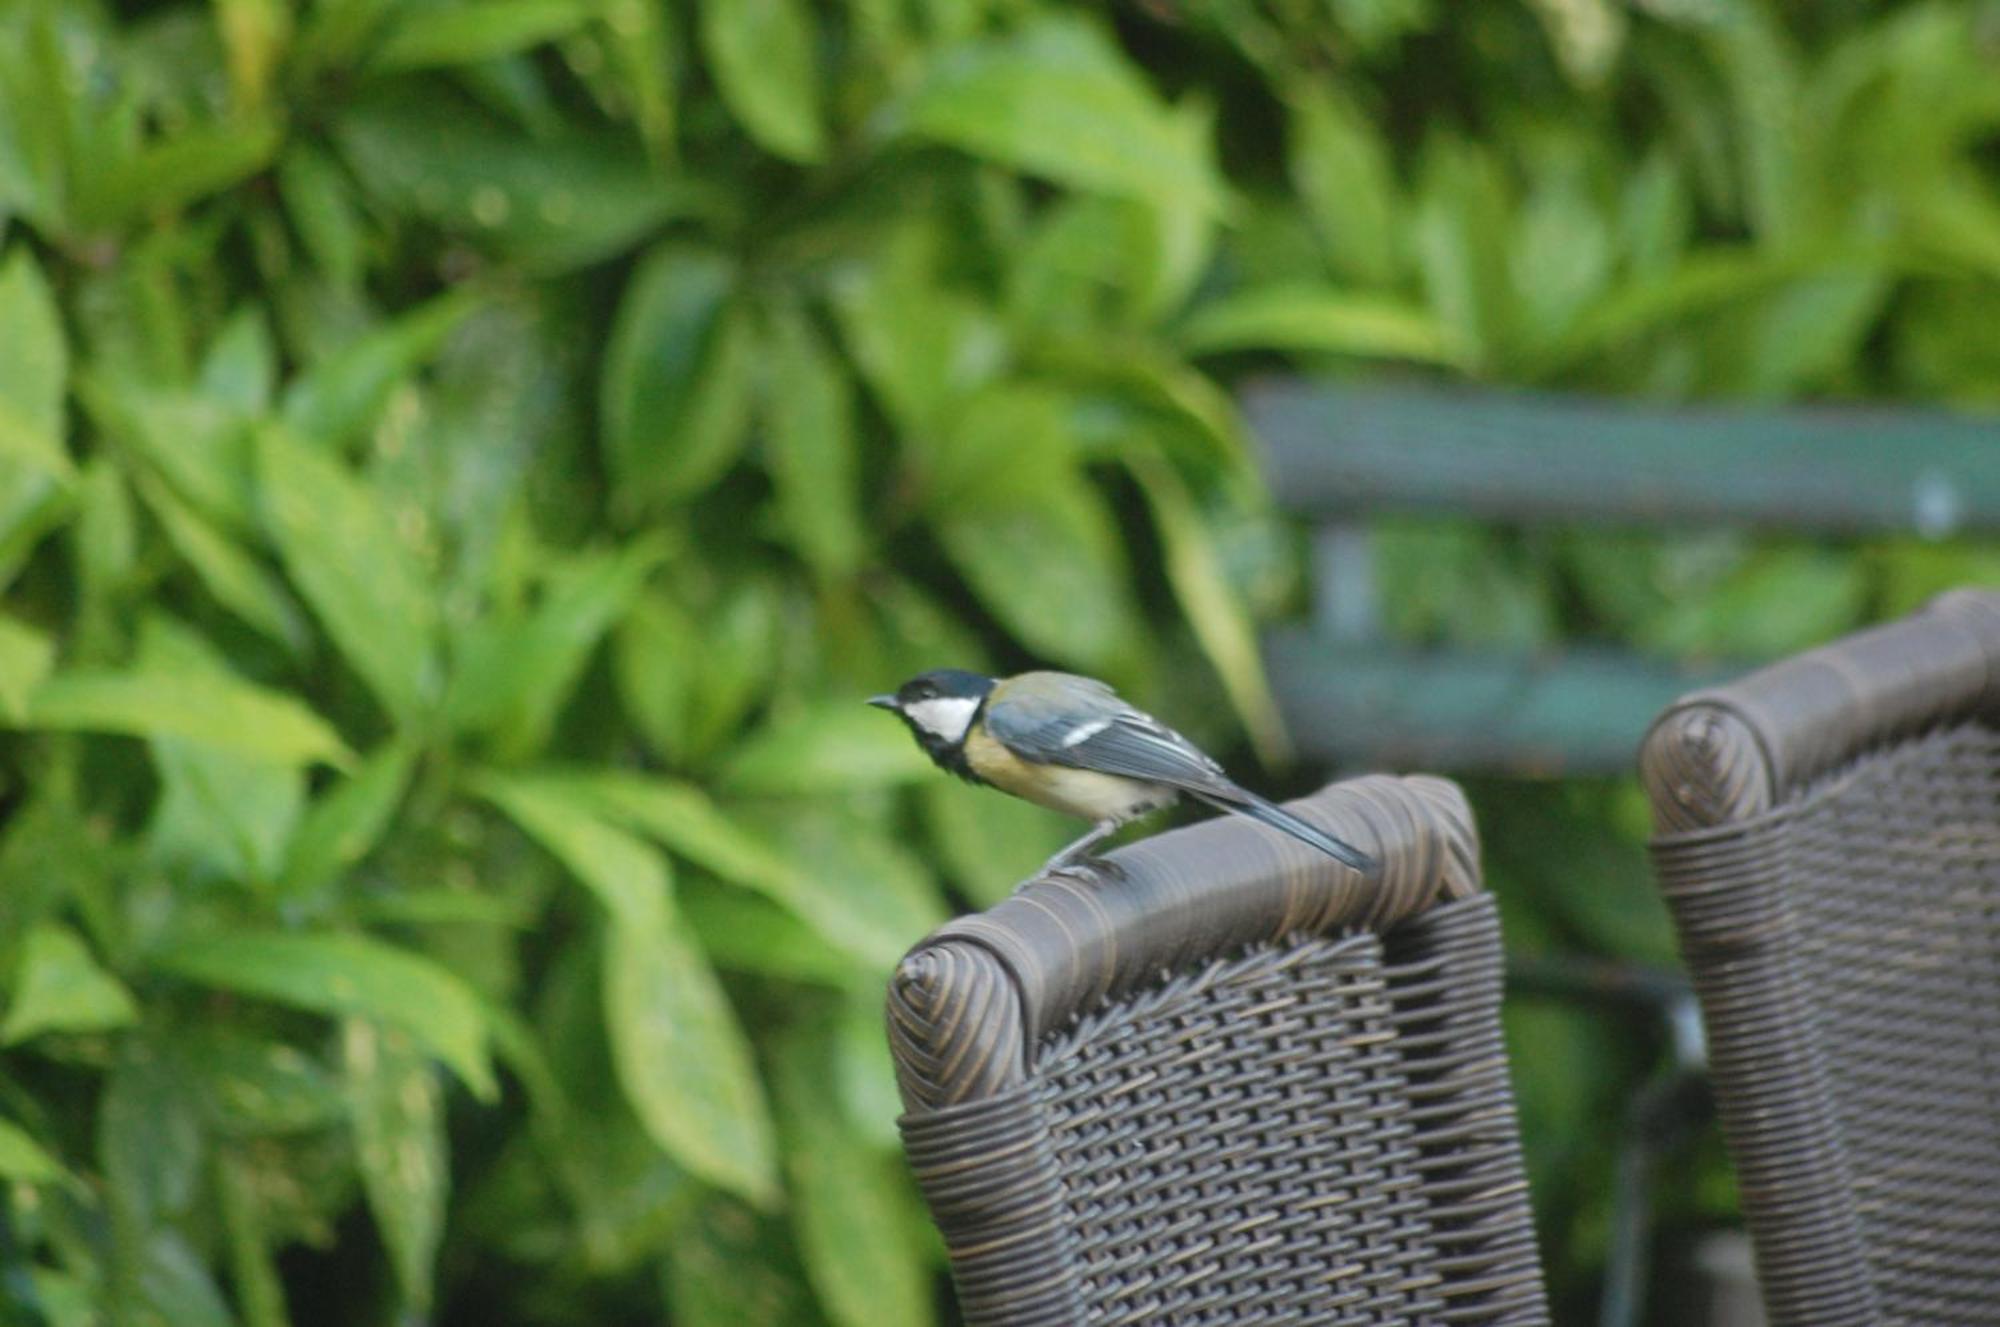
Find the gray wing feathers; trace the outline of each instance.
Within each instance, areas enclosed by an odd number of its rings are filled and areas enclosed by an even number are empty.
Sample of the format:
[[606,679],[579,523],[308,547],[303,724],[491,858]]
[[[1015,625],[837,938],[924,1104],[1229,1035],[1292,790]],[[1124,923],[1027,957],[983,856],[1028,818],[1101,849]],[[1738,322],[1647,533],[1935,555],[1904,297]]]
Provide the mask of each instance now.
[[990,734],[1026,761],[1088,769],[1176,788],[1219,809],[1249,816],[1293,836],[1363,873],[1374,874],[1378,865],[1367,854],[1235,784],[1212,758],[1156,719],[1124,703],[1103,682],[1059,673],[1030,673],[1011,680],[989,702],[984,721]]
[[1053,761],[1189,789],[1222,793],[1235,792],[1235,786],[1214,761],[1179,734],[1136,712],[1112,718],[1105,727],[1047,757]]
[[1019,679],[989,706],[985,718],[988,731],[1022,758],[1043,763],[1085,768],[1178,787],[1226,795],[1239,791],[1214,761],[1174,730],[1122,701],[1103,682],[1062,674],[1028,674]]

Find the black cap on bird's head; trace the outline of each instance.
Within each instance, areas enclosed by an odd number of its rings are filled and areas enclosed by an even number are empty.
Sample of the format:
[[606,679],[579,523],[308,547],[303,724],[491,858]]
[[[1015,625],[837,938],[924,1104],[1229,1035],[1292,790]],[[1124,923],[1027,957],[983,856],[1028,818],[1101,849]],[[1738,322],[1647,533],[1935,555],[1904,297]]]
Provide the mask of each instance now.
[[920,745],[941,766],[956,771],[962,763],[962,747],[973,721],[996,679],[964,670],[947,668],[928,671],[908,680],[894,693],[870,697],[867,703],[897,713],[910,728]]

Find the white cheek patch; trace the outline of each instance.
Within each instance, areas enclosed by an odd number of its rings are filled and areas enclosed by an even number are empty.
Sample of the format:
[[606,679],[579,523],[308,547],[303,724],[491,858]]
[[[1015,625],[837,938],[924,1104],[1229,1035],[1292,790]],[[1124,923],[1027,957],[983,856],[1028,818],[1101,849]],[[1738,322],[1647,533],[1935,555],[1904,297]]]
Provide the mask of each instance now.
[[964,697],[939,697],[912,702],[904,707],[904,711],[910,719],[929,732],[949,742],[962,741],[980,704],[979,699]]

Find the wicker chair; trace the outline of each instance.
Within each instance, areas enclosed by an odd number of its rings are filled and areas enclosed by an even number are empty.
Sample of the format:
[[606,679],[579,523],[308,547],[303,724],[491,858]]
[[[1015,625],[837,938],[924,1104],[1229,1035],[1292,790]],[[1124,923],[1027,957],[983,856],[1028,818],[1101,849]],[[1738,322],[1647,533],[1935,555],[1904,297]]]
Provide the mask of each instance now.
[[992,910],[947,924],[908,955],[890,986],[889,1025],[906,1111],[900,1123],[908,1157],[947,1246],[965,1320],[974,1327],[1088,1324],[1527,1324],[1548,1322],[1498,1018],[1502,971],[1496,912],[1480,885],[1474,824],[1458,788],[1439,779],[1372,777],[1331,787],[1291,808],[1376,853],[1386,865],[1378,887],[1286,838],[1228,817],[1158,835],[1113,854],[1113,868],[1094,879],[1041,878]]
[[1924,612],[1683,699],[1658,719],[1643,748],[1642,772],[1656,817],[1655,861],[1708,1022],[1714,1084],[1774,1325],[2000,1323],[2000,730],[2000,594],[1964,592],[1943,597]]

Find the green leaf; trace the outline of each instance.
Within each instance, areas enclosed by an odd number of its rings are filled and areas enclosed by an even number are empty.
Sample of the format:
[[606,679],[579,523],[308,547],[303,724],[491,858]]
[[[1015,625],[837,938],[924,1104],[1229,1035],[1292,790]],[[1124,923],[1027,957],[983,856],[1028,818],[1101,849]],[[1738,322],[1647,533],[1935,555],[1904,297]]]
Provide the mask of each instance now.
[[361,1019],[347,1019],[342,1026],[342,1063],[357,1165],[375,1224],[389,1255],[404,1305],[420,1317],[427,1314],[434,1298],[435,1266],[443,1235],[449,1179],[442,1094],[431,1062],[395,1029],[378,1027]]
[[215,748],[278,762],[347,765],[353,755],[329,725],[293,696],[219,674],[188,675],[160,670],[125,671],[82,669],[57,672],[33,691],[19,728],[94,732],[153,738],[180,738]]
[[80,399],[100,430],[152,470],[174,493],[216,524],[232,531],[247,531],[253,528],[250,437],[238,413],[210,397],[149,386],[119,371],[84,375],[78,385]]
[[830,1052],[836,1038],[831,1029],[803,1026],[785,1037],[776,1054],[772,1077],[779,1110],[794,1229],[808,1276],[831,1320],[842,1327],[926,1327],[934,1321],[929,1270],[910,1235],[911,1214],[903,1167],[893,1152],[866,1146],[844,1122],[836,1093],[837,1071]]
[[783,1227],[728,1198],[716,1195],[677,1228],[666,1254],[664,1285],[667,1306],[675,1327],[741,1327],[745,1324],[782,1324],[786,1327],[816,1327],[822,1323],[787,1242],[778,1237]]
[[1801,141],[1805,127],[1799,106],[1800,60],[1777,16],[1756,5],[1731,5],[1706,34],[1733,103],[1731,122],[1749,217],[1759,237],[1777,248],[1802,236],[1817,206],[1819,181],[1811,176]]
[[604,33],[609,56],[610,73],[630,106],[633,120],[652,154],[663,159],[671,154],[677,118],[675,99],[680,77],[677,31],[660,7],[645,3],[608,5]]
[[279,581],[245,551],[180,501],[165,485],[142,476],[139,489],[170,542],[216,600],[246,623],[301,657],[309,647],[308,627],[300,610]]
[[289,894],[306,894],[320,888],[360,861],[379,841],[394,817],[417,757],[412,747],[394,740],[374,752],[350,776],[320,796],[309,809],[292,838],[283,876],[283,890]]
[[841,1117],[851,1134],[884,1155],[894,1155],[901,1139],[896,1122],[903,1110],[885,1024],[881,992],[874,982],[852,988],[833,1026],[835,1070]]
[[395,388],[438,353],[445,340],[481,303],[476,295],[455,291],[435,298],[394,319],[357,336],[294,381],[285,391],[282,412],[285,422],[297,435],[330,454],[340,451],[373,423]]
[[25,720],[31,695],[48,675],[54,662],[55,646],[46,633],[10,617],[0,616],[0,721],[19,726]]
[[406,1032],[445,1064],[481,1099],[491,1099],[495,1089],[487,1047],[486,1022],[477,996],[459,978],[433,961],[363,936],[332,933],[302,934],[244,930],[187,937],[169,943],[152,955],[155,967],[184,979],[325,1014],[362,1016]]
[[613,919],[616,931],[649,934],[660,928],[671,907],[670,880],[665,862],[650,846],[601,819],[589,795],[560,779],[533,775],[511,776],[489,773],[476,779],[473,789],[509,816],[522,830],[539,843],[594,894]]
[[1291,746],[1261,661],[1254,624],[1243,598],[1229,582],[1216,541],[1205,524],[1184,480],[1163,459],[1136,454],[1128,464],[1147,500],[1164,552],[1168,580],[1182,611],[1263,760],[1278,764],[1290,758]]
[[232,315],[210,345],[201,365],[199,387],[203,395],[247,416],[260,414],[268,409],[277,375],[277,352],[267,322],[255,308],[245,307]]
[[133,1320],[147,1325],[170,1324],[174,1327],[236,1327],[236,1321],[203,1256],[177,1230],[161,1229],[148,1236],[142,1250],[138,1286],[144,1309],[135,1312],[121,1305],[117,1312],[131,1312]]
[[6,1120],[0,1120],[0,1176],[8,1180],[28,1184],[43,1184],[62,1179],[65,1173],[61,1165],[28,1134],[18,1126]]
[[198,201],[236,185],[270,167],[283,140],[282,127],[274,118],[258,114],[192,128],[122,159],[91,161],[76,179],[78,222],[89,228],[115,229],[167,216]]
[[198,1084],[205,1120],[217,1131],[232,1137],[255,1137],[302,1133],[331,1126],[344,1116],[346,1108],[338,1082],[320,1062],[296,1048],[221,1024],[182,1029],[177,1035],[182,1060]]
[[781,898],[797,889],[796,868],[753,833],[729,818],[701,789],[693,785],[643,774],[609,770],[598,772],[548,775],[551,785],[588,800],[602,814],[625,823],[721,878]]
[[857,968],[856,962],[789,911],[756,894],[698,881],[690,881],[681,898],[681,915],[693,931],[712,964],[728,970],[772,976],[785,980],[840,987],[864,975],[868,969]]
[[833,933],[854,939],[843,947],[857,949],[865,937],[872,973],[883,975],[908,948],[945,920],[947,914],[930,867],[904,844],[898,835],[838,804],[791,802],[770,807],[759,815],[756,823],[785,856],[811,875],[811,893],[800,896],[799,911],[817,926],[826,925],[832,910],[845,909],[849,915]]
[[947,428],[929,440],[921,454],[928,507],[948,513],[1001,505],[1052,484],[1058,473],[1070,467],[1082,448],[1071,419],[1077,404],[1072,397],[1038,384],[1008,382],[994,385],[968,400]]
[[943,236],[936,228],[910,221],[885,242],[870,265],[842,270],[834,287],[834,307],[846,347],[881,404],[907,439],[920,439],[943,424],[955,404],[1000,374],[1010,351],[1002,328],[983,303],[944,283],[935,270]]
[[1823,642],[1860,625],[1870,591],[1866,567],[1856,560],[1817,548],[1777,549],[1754,558],[1725,579],[1696,596],[1677,596],[1660,616],[1640,625],[1641,644],[1666,655],[1756,659],[1781,657]]
[[307,254],[335,287],[351,287],[359,280],[364,259],[364,237],[351,182],[332,157],[306,142],[291,143],[277,167],[278,193]]
[[260,1196],[256,1169],[227,1151],[218,1157],[216,1172],[217,1198],[228,1248],[230,1271],[237,1303],[249,1327],[291,1327],[282,1279],[278,1268]]
[[860,696],[797,710],[770,722],[738,743],[725,766],[722,782],[732,792],[749,795],[818,795],[901,784],[935,776],[935,770],[899,722],[864,705]]
[[614,639],[613,662],[623,708],[651,749],[674,762],[686,757],[690,734],[690,709],[695,696],[701,660],[691,645],[698,632],[693,622],[673,600],[658,592],[640,595],[620,625]]
[[1082,472],[1066,468],[1045,473],[1047,486],[1036,492],[993,492],[985,503],[956,510],[937,521],[937,533],[953,564],[973,587],[982,605],[1033,652],[1094,673],[1116,673],[1120,661],[1141,637],[1127,593],[1127,574],[1116,529],[1101,496]]
[[1778,254],[1714,246],[1691,256],[1660,277],[1616,286],[1581,314],[1560,342],[1551,350],[1543,371],[1559,370],[1588,355],[1617,348],[1644,335],[1757,298],[1821,265],[1830,265],[1835,255],[1826,252]]
[[0,344],[11,348],[0,360],[0,458],[55,476],[68,476],[74,470],[63,445],[69,354],[58,308],[47,283],[26,246],[17,244],[0,267]]
[[[304,800],[304,773],[297,763],[252,757],[186,740],[155,738],[151,750],[162,788],[149,828],[150,846],[155,857],[175,871],[191,867],[232,880],[262,884],[274,878]],[[228,683],[232,678],[227,666],[204,639],[165,616],[155,616],[143,625],[138,653],[139,664],[156,676],[209,676]]]
[[36,925],[23,939],[15,983],[4,1024],[0,1024],[0,1044],[12,1045],[48,1031],[97,1031],[128,1025],[137,1020],[137,1009],[126,987],[96,964],[80,937],[59,923],[46,922]]
[[429,86],[386,90],[345,110],[334,125],[336,142],[361,185],[393,214],[420,217],[497,251],[538,272],[559,271],[596,262],[621,251],[670,217],[714,210],[706,188],[690,178],[663,176],[625,135],[564,129],[535,138],[520,134]]
[[607,934],[603,973],[606,1022],[615,1067],[626,1096],[650,1134],[690,1171],[759,1205],[768,1205],[776,1195],[775,1150],[768,1112],[747,1041],[711,969],[679,925],[664,919],[649,931],[618,925]]
[[600,397],[605,458],[627,511],[687,497],[706,489],[729,467],[747,439],[755,352],[751,323],[732,293],[737,274],[733,262],[715,253],[674,245],[655,249],[637,271],[621,300],[605,355]]
[[263,104],[272,74],[281,63],[293,31],[292,11],[282,0],[216,0],[216,25],[225,49],[234,95],[241,104],[253,108]]
[[388,713],[404,725],[420,724],[432,705],[439,681],[434,593],[382,497],[371,485],[325,454],[307,446],[279,428],[267,428],[257,436],[258,475],[267,525],[290,577],[330,635]]
[[1555,634],[1556,614],[1552,585],[1538,569],[1506,556],[1493,533],[1464,520],[1449,522],[1383,522],[1370,532],[1371,544],[1379,568],[1380,594],[1395,634],[1406,640],[1496,647],[1521,655],[1546,647]]
[[118,1222],[133,1221],[133,1234],[186,1215],[195,1200],[207,1149],[196,1099],[178,1061],[142,1038],[125,1038],[107,1079],[97,1117],[97,1152]]
[[536,925],[536,916],[531,906],[465,888],[406,889],[391,893],[369,893],[351,903],[350,911],[357,921],[396,926],[484,926],[523,930]]
[[600,7],[591,0],[476,0],[472,3],[446,3],[402,8],[388,34],[374,52],[369,65],[377,71],[396,72],[493,60],[549,42],[582,27]]
[[168,1229],[155,1232],[146,1242],[139,1286],[148,1313],[138,1321],[184,1327],[236,1327],[235,1320],[204,1259],[179,1232]]
[[52,479],[67,480],[74,476],[74,467],[58,436],[33,426],[5,396],[0,396],[0,460],[24,466]]
[[700,6],[700,36],[706,61],[725,105],[757,143],[773,153],[802,163],[818,162],[826,153],[825,133],[818,108],[819,88],[816,54],[818,35],[812,9],[802,0],[703,0]]
[[1493,154],[1442,136],[1428,144],[1421,178],[1413,236],[1418,266],[1433,315],[1445,329],[1455,352],[1476,364],[1491,364],[1512,345],[1515,312],[1513,287],[1505,256],[1513,229],[1512,198]]
[[[951,779],[937,779],[923,789],[921,804],[931,847],[941,868],[975,905],[986,908],[1007,898],[1040,864],[1077,835],[1074,821],[1020,799],[1004,796]],[[905,935],[906,947],[914,938]]]
[[170,869],[204,871],[230,880],[264,885],[276,878],[304,802],[304,772],[296,764],[253,758],[184,740],[154,739],[151,753],[163,787],[149,827],[152,854]]
[[825,579],[842,580],[855,574],[867,545],[859,505],[859,462],[854,395],[849,377],[804,316],[795,309],[785,309],[772,319],[765,409],[769,422],[765,453],[775,488],[779,520],[808,567]]
[[1454,362],[1447,332],[1430,314],[1394,298],[1308,285],[1293,285],[1245,291],[1199,309],[1182,330],[1181,342],[1196,355],[1243,349],[1267,349],[1447,363]]
[[1523,203],[1509,255],[1523,339],[1539,345],[1554,342],[1573,325],[1579,315],[1612,284],[1614,256],[1612,221],[1582,176],[1581,148],[1560,154]]
[[726,814],[698,787],[643,775],[606,772],[565,777],[565,785],[590,798],[603,813],[660,842],[667,848],[724,880],[758,891],[809,923],[820,937],[880,971],[892,966],[918,933],[942,918],[939,910],[915,891],[900,898],[892,890],[878,889],[861,898],[844,887],[845,880],[820,870],[817,860],[787,855],[769,840]]
[[1782,399],[1838,374],[1862,360],[1862,343],[1879,321],[1891,288],[1890,277],[1880,270],[1862,267],[1831,271],[1792,284],[1764,298],[1754,312],[1746,353],[1731,357],[1734,394],[1770,400]]
[[1225,192],[1205,144],[1194,142],[1121,53],[1098,29],[1074,18],[1039,17],[1013,35],[981,41],[942,57],[902,113],[908,132],[1077,188],[1218,210]]
[[545,746],[558,714],[603,635],[624,612],[666,554],[659,538],[641,538],[621,551],[585,553],[556,566],[538,604],[522,619],[482,619],[465,638],[453,678],[448,715],[455,729],[493,732],[501,752],[520,757]]
[[1291,113],[1288,161],[1291,180],[1317,232],[1332,271],[1346,279],[1375,288],[1393,284],[1402,266],[1398,226],[1404,205],[1382,133],[1362,111],[1320,79],[1296,79],[1287,97]]

